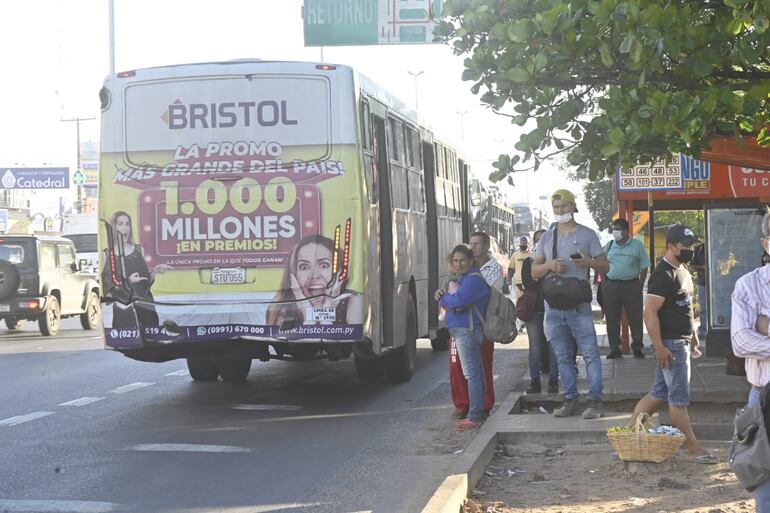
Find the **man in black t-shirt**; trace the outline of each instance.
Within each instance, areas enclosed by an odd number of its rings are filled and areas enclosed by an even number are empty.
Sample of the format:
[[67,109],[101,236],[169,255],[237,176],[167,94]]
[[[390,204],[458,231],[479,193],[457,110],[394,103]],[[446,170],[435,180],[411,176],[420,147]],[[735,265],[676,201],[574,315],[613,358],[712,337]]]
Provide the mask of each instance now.
[[691,230],[681,225],[673,225],[668,231],[666,237],[666,253],[655,268],[648,282],[644,316],[645,324],[655,350],[656,360],[655,381],[647,395],[636,405],[632,418],[632,423],[640,413],[646,412],[651,415],[667,402],[672,423],[686,435],[685,443],[689,461],[711,464],[716,463],[715,457],[704,448],[694,436],[687,409],[689,404],[690,352],[696,357],[700,356],[698,336],[694,329],[692,301],[694,287],[690,273],[685,264],[691,261],[694,253],[693,248],[698,241]]

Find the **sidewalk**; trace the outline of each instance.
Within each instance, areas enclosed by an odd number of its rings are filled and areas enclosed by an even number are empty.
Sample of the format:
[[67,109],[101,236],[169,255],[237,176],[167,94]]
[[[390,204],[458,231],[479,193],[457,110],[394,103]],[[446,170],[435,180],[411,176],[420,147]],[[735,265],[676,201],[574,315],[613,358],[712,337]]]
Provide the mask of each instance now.
[[[506,443],[567,444],[606,443],[606,428],[625,424],[629,422],[633,402],[647,393],[653,381],[655,359],[649,338],[645,332],[644,341],[646,358],[640,359],[628,354],[621,359],[606,360],[605,355],[610,351],[604,321],[595,322],[599,346],[602,350],[602,367],[605,407],[607,411],[603,418],[595,420],[584,420],[579,417],[557,418],[550,414],[518,414],[523,404],[535,405],[544,404],[549,405],[561,400],[561,395],[527,395],[523,394],[530,377],[525,373],[516,387],[497,407],[493,414],[477,433],[475,438],[459,458],[450,474],[425,507],[422,513],[456,512],[483,474],[498,445]],[[691,392],[692,407],[708,407],[729,416],[733,415],[737,404],[745,404],[749,387],[744,377],[725,375],[725,358],[707,358],[705,355],[692,361]],[[729,440],[730,425],[713,425],[705,418],[702,425],[695,424],[700,419],[693,419],[696,435],[703,440]],[[585,362],[578,356],[578,389],[584,401],[587,390]],[[658,424],[661,420],[656,414],[653,420]]]

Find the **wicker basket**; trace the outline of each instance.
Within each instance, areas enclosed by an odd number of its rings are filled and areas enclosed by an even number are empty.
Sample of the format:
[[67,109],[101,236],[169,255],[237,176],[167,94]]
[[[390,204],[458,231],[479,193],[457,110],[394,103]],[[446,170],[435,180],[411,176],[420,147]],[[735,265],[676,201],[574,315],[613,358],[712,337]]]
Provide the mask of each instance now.
[[649,434],[647,429],[654,427],[648,414],[642,413],[637,418],[631,431],[621,432],[608,432],[607,435],[613,447],[622,461],[650,462],[661,463],[674,455],[685,440],[685,435],[674,436],[663,434]]

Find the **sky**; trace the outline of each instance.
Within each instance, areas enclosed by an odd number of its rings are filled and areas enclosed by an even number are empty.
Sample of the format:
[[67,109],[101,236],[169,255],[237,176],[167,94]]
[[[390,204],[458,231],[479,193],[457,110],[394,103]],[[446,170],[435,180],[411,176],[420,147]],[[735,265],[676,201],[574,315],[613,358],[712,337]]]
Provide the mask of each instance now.
[[[99,89],[109,70],[108,0],[29,0],[4,3],[0,26],[0,43],[3,81],[0,90],[0,167],[68,167],[74,172],[77,160],[76,123],[61,121],[79,117],[81,141],[99,141]],[[115,70],[119,71],[163,65],[248,58],[280,60],[321,61],[321,49],[304,46],[301,13],[302,0],[115,0]],[[423,72],[416,81],[419,110],[438,136],[459,146],[478,177],[486,179],[498,154],[513,150],[519,128],[482,105],[470,91],[471,83],[461,81],[463,56],[455,56],[446,44],[348,47],[327,47],[322,50],[324,62],[350,65],[377,82],[411,106],[415,101],[415,79],[408,72]],[[502,186],[511,202],[544,203],[540,198],[566,185],[579,195],[579,222],[596,228],[582,202],[580,185],[569,183],[555,163],[548,163],[537,172],[515,177],[515,187]],[[55,208],[60,193],[46,192],[33,196],[33,211],[47,212]]]

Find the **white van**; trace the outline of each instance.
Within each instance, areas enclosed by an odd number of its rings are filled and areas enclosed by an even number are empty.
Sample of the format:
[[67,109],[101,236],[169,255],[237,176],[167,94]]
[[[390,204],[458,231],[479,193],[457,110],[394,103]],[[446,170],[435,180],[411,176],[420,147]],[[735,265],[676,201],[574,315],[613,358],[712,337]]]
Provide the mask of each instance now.
[[63,236],[73,241],[79,262],[83,261],[82,270],[89,272],[97,273],[98,269],[97,219],[96,214],[73,214],[63,219]]

